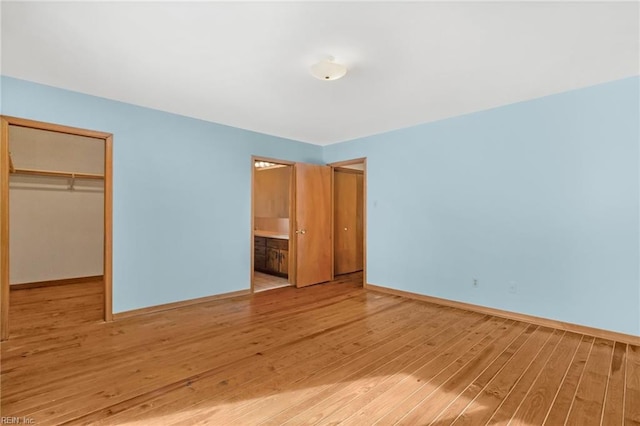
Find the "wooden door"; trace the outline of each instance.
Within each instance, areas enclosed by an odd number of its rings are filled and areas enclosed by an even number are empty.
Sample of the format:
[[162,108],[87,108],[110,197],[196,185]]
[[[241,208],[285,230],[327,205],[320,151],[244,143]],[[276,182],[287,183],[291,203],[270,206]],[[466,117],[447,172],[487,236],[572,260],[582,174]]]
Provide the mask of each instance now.
[[364,177],[363,173],[356,174],[357,190],[356,215],[356,271],[360,271],[364,269]]
[[363,186],[362,174],[355,171],[346,171],[336,170],[334,176],[334,235],[335,239],[334,246],[334,274],[343,274],[363,270],[363,226],[362,222]]
[[294,168],[295,174],[295,230],[294,234],[295,266],[295,286],[302,287],[332,280],[332,261],[331,250],[332,246],[331,229],[331,179],[332,169],[328,166],[323,166],[300,163],[296,163]]
[[335,274],[342,274],[352,272],[356,270],[356,225],[357,179],[355,173],[343,172],[336,170],[334,176],[334,252],[335,259],[334,270]]

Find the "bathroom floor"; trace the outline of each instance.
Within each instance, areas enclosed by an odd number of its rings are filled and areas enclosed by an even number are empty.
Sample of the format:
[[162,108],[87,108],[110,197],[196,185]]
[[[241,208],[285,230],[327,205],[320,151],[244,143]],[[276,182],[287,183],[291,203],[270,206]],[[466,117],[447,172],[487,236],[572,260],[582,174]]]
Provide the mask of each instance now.
[[291,285],[286,278],[281,277],[254,271],[254,291],[259,292],[287,286]]

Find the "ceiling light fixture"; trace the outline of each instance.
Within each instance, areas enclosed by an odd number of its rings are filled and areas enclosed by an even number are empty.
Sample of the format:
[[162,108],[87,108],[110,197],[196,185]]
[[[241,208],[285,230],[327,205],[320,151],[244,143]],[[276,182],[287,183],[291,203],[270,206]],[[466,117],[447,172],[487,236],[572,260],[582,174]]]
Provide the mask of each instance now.
[[336,80],[344,76],[347,72],[347,68],[343,65],[335,62],[333,57],[329,57],[311,66],[311,74],[316,78],[321,80],[328,81]]
[[272,163],[264,161],[256,161],[254,164],[255,168],[263,168],[272,167],[277,165],[276,163]]

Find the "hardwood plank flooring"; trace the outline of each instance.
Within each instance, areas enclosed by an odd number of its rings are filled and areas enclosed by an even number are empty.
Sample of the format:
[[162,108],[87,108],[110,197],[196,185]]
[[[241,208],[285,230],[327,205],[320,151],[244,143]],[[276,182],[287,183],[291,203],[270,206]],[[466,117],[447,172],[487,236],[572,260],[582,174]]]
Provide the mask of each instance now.
[[20,289],[10,291],[9,316],[10,338],[16,338],[22,336],[31,336],[39,334],[45,334],[59,329],[72,328],[79,324],[86,323],[94,323],[104,319],[104,284],[101,278],[62,285]]
[[335,282],[299,289],[288,287],[104,323],[89,314],[102,305],[95,288],[68,286],[66,296],[30,289],[12,299],[10,340],[2,343],[1,376],[1,416],[25,417],[39,424],[167,425],[340,424],[476,425],[495,424],[530,425],[640,425],[640,348],[632,345],[365,290],[361,288],[362,273],[339,277]]
[[624,413],[625,425],[640,425],[640,347],[636,346],[628,345],[626,355],[626,380],[624,406]]

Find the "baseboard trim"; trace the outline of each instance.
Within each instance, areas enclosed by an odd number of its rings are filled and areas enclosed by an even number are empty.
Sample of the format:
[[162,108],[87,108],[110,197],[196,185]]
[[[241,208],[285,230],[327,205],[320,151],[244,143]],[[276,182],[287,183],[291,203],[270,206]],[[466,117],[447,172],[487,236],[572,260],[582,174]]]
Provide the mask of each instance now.
[[251,295],[250,290],[241,290],[237,291],[220,294],[176,302],[136,309],[113,314],[114,320],[119,320],[127,318],[170,310],[213,301],[227,299],[240,296]]
[[634,345],[640,345],[640,336],[633,335],[602,329],[550,319],[478,305],[414,293],[406,291],[375,285],[367,283],[364,289],[378,292],[436,304],[500,317],[568,331],[611,340]]
[[87,282],[99,281],[104,279],[103,275],[99,275],[93,276],[71,278],[45,281],[16,284],[10,285],[10,290],[20,290],[37,288],[44,287],[65,285],[82,283]]

